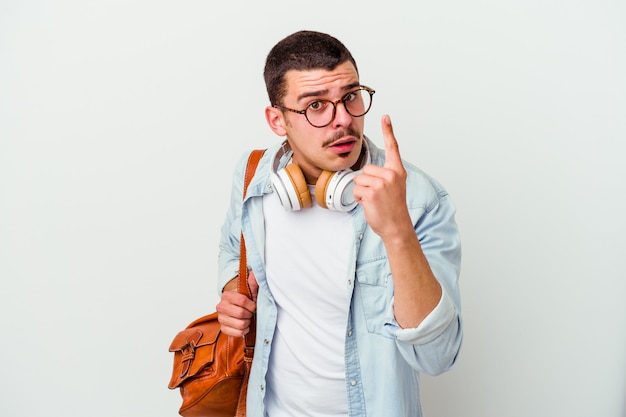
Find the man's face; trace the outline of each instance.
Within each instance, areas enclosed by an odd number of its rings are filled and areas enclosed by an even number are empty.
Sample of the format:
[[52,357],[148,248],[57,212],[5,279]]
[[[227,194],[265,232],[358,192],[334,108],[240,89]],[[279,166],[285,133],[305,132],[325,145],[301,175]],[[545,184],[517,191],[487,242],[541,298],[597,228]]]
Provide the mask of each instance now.
[[[309,183],[314,183],[322,170],[336,171],[354,166],[359,158],[363,144],[363,135],[364,117],[353,117],[346,110],[341,101],[336,106],[335,117],[329,125],[321,128],[314,127],[309,123],[304,115],[282,110],[277,114],[280,119],[288,140],[294,152],[293,162],[299,165]],[[320,69],[301,71],[291,70],[286,73],[285,78],[287,89],[282,105],[290,109],[302,110],[318,100],[338,101],[359,86],[358,74],[352,63],[348,61],[338,66],[331,71]]]

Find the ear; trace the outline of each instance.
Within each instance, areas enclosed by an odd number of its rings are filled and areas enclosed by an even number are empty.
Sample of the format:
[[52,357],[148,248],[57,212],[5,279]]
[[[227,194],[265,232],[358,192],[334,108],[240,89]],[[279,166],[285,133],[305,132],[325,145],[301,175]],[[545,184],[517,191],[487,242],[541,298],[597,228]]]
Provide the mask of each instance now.
[[283,114],[281,110],[272,106],[268,106],[265,110],[266,121],[273,132],[282,137],[286,136],[287,132],[285,128],[286,122]]

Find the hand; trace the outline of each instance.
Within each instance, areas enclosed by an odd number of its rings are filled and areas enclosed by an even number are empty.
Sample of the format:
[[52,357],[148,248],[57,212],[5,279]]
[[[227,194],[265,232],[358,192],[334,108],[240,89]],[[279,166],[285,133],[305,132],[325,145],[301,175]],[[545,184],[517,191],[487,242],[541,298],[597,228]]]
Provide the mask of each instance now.
[[394,135],[389,115],[383,115],[381,122],[385,146],[385,163],[383,167],[372,165],[366,165],[360,174],[355,177],[353,193],[355,199],[363,208],[366,220],[375,233],[384,238],[398,236],[409,225],[412,231],[411,221],[406,204],[406,182],[407,174],[402,162],[397,141]]
[[222,332],[231,336],[243,336],[249,332],[250,328],[251,320],[256,310],[256,303],[258,292],[258,284],[254,275],[253,271],[250,271],[248,278],[248,283],[250,287],[253,298],[252,300],[237,291],[237,283],[238,277],[228,282],[224,288],[220,302],[217,304],[216,309]]

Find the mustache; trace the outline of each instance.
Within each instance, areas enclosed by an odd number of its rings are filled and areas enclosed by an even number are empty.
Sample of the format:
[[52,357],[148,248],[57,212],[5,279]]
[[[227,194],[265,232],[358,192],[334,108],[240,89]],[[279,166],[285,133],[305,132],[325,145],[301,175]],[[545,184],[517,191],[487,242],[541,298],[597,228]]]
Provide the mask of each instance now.
[[359,139],[360,140],[361,139],[361,135],[359,132],[352,128],[348,128],[339,131],[335,133],[323,143],[324,147],[332,145],[333,143],[342,138],[346,136],[353,136]]

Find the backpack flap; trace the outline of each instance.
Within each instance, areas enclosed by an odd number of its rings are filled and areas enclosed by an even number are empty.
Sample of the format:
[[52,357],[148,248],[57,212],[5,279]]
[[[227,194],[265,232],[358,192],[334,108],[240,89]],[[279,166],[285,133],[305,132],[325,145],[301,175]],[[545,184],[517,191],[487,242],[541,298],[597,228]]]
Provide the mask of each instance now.
[[196,320],[183,330],[176,335],[170,346],[169,351],[174,353],[174,365],[171,379],[168,385],[170,389],[178,388],[182,382],[187,379],[195,376],[206,367],[210,367],[215,360],[215,353],[218,338],[221,332],[219,323],[217,319],[217,312]]

